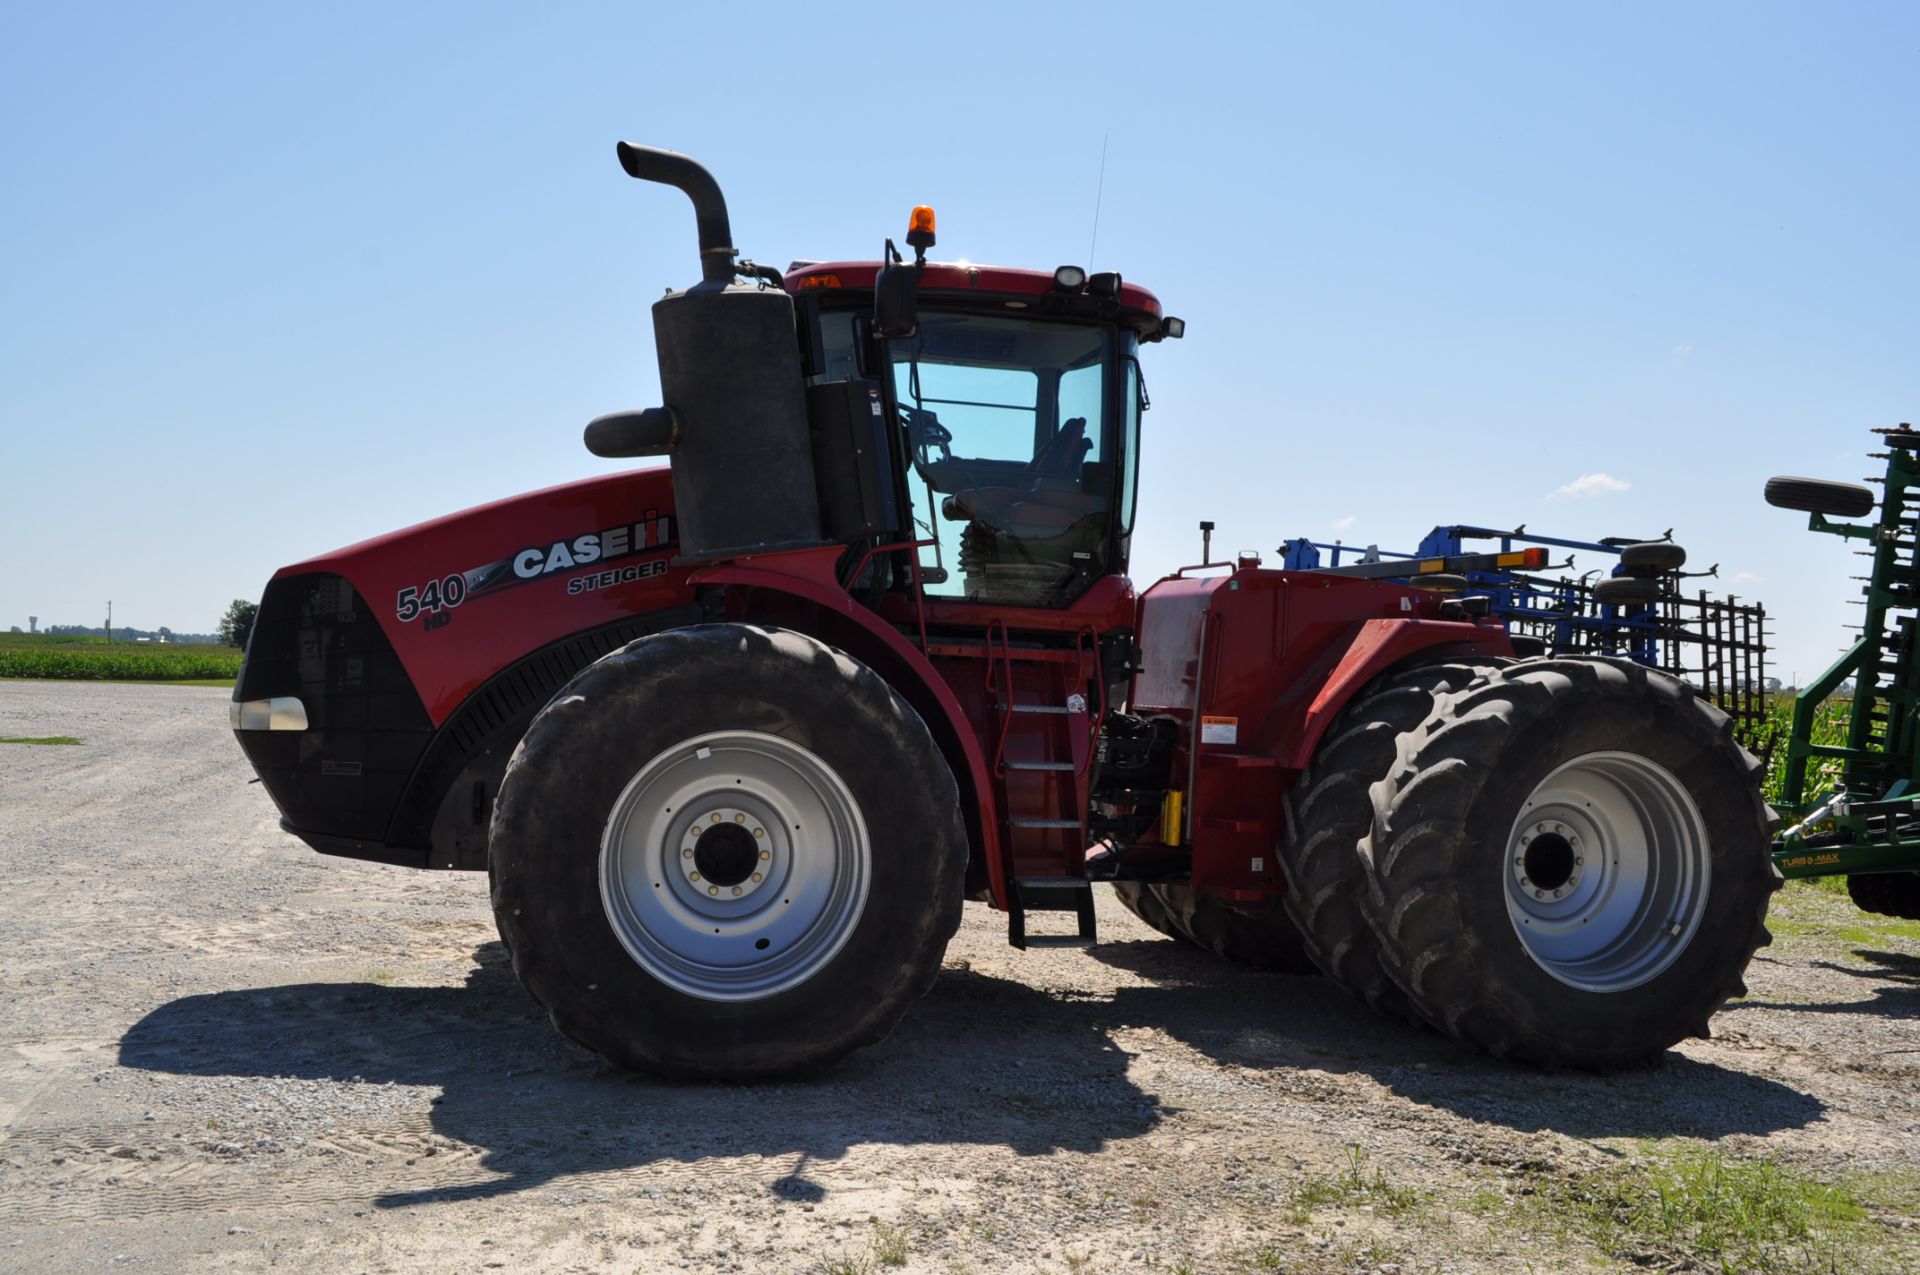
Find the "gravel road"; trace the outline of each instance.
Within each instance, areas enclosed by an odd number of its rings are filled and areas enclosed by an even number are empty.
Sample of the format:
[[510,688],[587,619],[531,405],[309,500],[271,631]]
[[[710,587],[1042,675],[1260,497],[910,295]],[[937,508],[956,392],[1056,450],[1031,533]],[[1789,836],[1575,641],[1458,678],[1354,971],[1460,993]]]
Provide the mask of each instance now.
[[999,916],[972,904],[939,984],[891,1038],[817,1081],[747,1088],[667,1084],[613,1072],[559,1040],[516,985],[494,934],[482,880],[325,859],[283,834],[225,727],[225,691],[185,687],[0,682],[0,736],[80,736],[80,747],[0,745],[0,1271],[671,1271],[1546,1270],[1634,1263],[1532,1201],[1638,1158],[1698,1147],[1856,1186],[1873,1229],[1870,1265],[1920,1266],[1920,1234],[1905,1202],[1920,1172],[1920,929],[1869,925],[1840,898],[1798,887],[1781,895],[1782,937],[1751,969],[1752,992],[1658,1067],[1603,1079],[1514,1069],[1365,1012],[1320,979],[1252,974],[1155,935],[1102,895],[1102,946],[1092,951],[1013,952]]

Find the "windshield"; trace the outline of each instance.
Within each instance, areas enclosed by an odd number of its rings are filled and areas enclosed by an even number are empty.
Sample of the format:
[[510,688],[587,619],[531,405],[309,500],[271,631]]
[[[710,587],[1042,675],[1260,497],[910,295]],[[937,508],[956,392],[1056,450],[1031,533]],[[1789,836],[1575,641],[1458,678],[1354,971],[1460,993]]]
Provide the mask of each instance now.
[[929,594],[1022,605],[1061,605],[1108,571],[1116,480],[1108,402],[1116,357],[1111,329],[988,315],[921,312],[917,336],[888,343],[892,374],[909,456],[916,537],[937,542],[921,552]]

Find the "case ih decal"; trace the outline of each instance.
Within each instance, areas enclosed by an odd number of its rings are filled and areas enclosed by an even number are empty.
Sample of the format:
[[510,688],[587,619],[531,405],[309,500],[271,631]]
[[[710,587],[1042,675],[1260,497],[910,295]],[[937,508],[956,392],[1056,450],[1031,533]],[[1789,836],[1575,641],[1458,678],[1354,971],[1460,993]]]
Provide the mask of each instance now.
[[645,562],[597,571],[568,580],[568,596],[662,575],[667,569],[670,552],[678,547],[673,515],[651,511],[643,519],[519,549],[508,557],[437,580],[401,589],[396,598],[396,618],[404,623],[460,606],[466,599],[495,593],[585,565],[615,562],[648,555],[662,555]]

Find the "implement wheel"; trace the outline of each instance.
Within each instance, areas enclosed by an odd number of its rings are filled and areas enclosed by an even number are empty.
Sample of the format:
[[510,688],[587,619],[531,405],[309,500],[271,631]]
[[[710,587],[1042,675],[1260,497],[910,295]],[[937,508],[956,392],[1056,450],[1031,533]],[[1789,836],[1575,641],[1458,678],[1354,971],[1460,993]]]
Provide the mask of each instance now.
[[1400,736],[1427,720],[1437,693],[1459,690],[1506,661],[1488,659],[1428,665],[1385,676],[1360,691],[1321,739],[1310,763],[1285,796],[1287,832],[1279,851],[1289,886],[1282,903],[1302,938],[1304,955],[1344,989],[1373,1008],[1405,1019],[1416,1015],[1382,965],[1380,943],[1364,918],[1363,901],[1368,881],[1355,849],[1373,826],[1372,786],[1387,777],[1396,759]]
[[919,716],[875,672],[811,638],[787,631],[723,623],[645,637],[582,671],[536,717],[510,763],[496,803],[490,846],[495,916],[520,980],[563,1033],[617,1065],[688,1078],[746,1080],[819,1068],[888,1034],[913,1000],[930,987],[960,917],[967,844],[954,777]]
[[1920,872],[1893,872],[1851,875],[1847,879],[1849,895],[1857,907],[1868,913],[1910,920],[1920,920]]
[[1359,853],[1370,875],[1366,917],[1382,941],[1385,968],[1423,1016],[1438,1028],[1496,1055],[1547,1065],[1606,1070],[1651,1059],[1688,1035],[1706,1035],[1713,1010],[1745,990],[1741,978],[1754,949],[1770,940],[1763,922],[1769,894],[1780,882],[1767,854],[1774,817],[1759,795],[1760,764],[1733,740],[1730,720],[1674,678],[1622,661],[1570,658],[1517,662],[1457,693],[1439,695],[1425,723],[1402,737],[1393,773],[1374,789],[1375,822]]

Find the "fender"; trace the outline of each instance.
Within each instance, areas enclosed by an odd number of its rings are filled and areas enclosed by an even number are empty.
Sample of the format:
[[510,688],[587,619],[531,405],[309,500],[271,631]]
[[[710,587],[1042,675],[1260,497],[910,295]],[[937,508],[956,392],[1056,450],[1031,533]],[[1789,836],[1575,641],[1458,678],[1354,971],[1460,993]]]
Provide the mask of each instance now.
[[[878,669],[924,718],[951,762],[964,762],[964,773],[955,774],[961,788],[962,811],[974,843],[982,857],[994,906],[1004,909],[1008,896],[1007,873],[997,833],[1001,817],[985,756],[957,697],[921,652],[869,610],[856,604],[843,590],[820,581],[765,568],[725,565],[697,571],[688,582],[699,587],[721,587],[737,593],[761,592],[777,594],[833,617],[836,643],[871,665],[892,664]],[[855,633],[864,650],[844,638]],[[742,598],[742,609],[759,603]]]
[[1292,751],[1282,757],[1281,765],[1294,770],[1305,770],[1322,735],[1354,695],[1380,675],[1415,656],[1477,655],[1512,658],[1514,652],[1503,627],[1466,622],[1422,619],[1380,618],[1366,621],[1324,680],[1301,718],[1298,728],[1282,736],[1292,741]]

